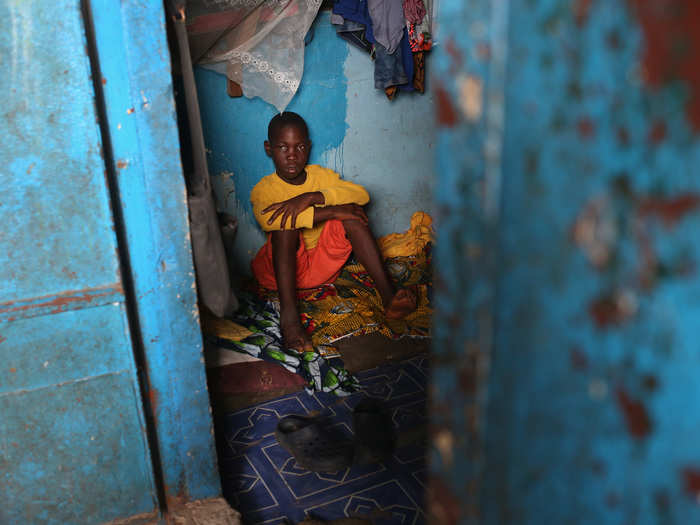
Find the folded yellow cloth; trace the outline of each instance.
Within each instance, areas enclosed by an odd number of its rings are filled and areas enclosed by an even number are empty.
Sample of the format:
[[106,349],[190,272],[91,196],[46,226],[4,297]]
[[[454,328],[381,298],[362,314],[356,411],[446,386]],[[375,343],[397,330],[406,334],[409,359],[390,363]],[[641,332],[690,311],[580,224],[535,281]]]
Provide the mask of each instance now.
[[381,253],[385,258],[405,256],[412,256],[421,253],[427,243],[434,241],[434,230],[432,225],[433,221],[430,215],[421,211],[417,211],[412,215],[410,229],[403,233],[393,233],[380,238],[378,242]]

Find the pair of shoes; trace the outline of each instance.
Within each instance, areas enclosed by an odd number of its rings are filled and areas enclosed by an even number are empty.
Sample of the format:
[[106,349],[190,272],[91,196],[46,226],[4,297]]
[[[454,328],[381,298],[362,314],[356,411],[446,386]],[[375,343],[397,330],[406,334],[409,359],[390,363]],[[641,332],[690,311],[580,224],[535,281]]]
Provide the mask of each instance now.
[[353,447],[350,441],[331,435],[320,423],[320,418],[296,415],[290,415],[282,418],[278,423],[275,432],[278,442],[293,456],[300,467],[316,472],[336,472],[344,469],[352,464],[353,456]]
[[354,462],[358,464],[367,464],[385,461],[392,455],[395,446],[396,438],[393,425],[390,415],[382,403],[376,399],[366,398],[355,406],[353,414],[353,419],[355,434],[355,445]]
[[344,469],[353,464],[367,464],[387,460],[391,455],[395,445],[395,435],[391,419],[387,411],[379,401],[368,398],[361,401],[354,409],[353,420],[355,435],[354,442],[334,436],[321,424],[320,418],[296,415],[284,416],[278,423],[275,434],[279,444],[294,457],[298,465],[308,470],[316,472],[336,472]]

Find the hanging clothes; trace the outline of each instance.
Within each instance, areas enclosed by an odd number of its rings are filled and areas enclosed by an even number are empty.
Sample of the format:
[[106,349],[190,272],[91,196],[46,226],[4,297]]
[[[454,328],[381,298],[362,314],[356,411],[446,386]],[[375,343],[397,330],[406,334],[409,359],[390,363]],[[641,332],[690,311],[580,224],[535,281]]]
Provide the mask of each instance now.
[[[434,0],[404,0],[404,8],[406,15],[406,21],[409,32],[409,38],[411,43],[411,47],[414,53],[421,51],[427,51],[431,49],[432,45],[433,4]],[[422,10],[419,4],[424,5]]]
[[402,0],[367,0],[372,26],[374,37],[378,43],[384,46],[389,54],[394,53],[401,41],[404,31],[405,19]]
[[427,11],[432,8],[433,0],[335,0],[331,16],[331,21],[340,37],[370,54],[374,59],[374,80],[375,88],[384,90],[389,100],[393,100],[399,91],[417,91],[424,94],[425,86],[425,56],[422,51],[430,48],[430,34],[427,30],[417,34],[417,28],[428,29],[432,23],[432,16]]
[[365,38],[370,44],[375,44],[376,40],[373,32],[372,21],[369,12],[368,4],[367,0],[336,0],[332,10],[333,14],[343,18],[344,22],[351,21],[362,25],[365,31]]
[[419,51],[417,52],[413,52],[414,71],[413,86],[416,91],[422,94],[425,92],[425,51]]
[[403,5],[404,13],[406,21],[413,24],[421,24],[426,13],[425,4],[424,6],[423,0],[404,0]]
[[331,16],[331,24],[335,27],[337,35],[353,45],[373,56],[374,50],[374,43],[367,38],[365,25],[351,20],[346,20],[340,15],[333,13]]
[[414,64],[413,53],[411,48],[407,29],[404,27],[403,32],[403,36],[400,43],[402,65],[408,80],[407,83],[399,86],[401,91],[414,91],[413,81],[414,79]]
[[389,87],[408,84],[409,80],[403,65],[403,55],[401,47],[396,48],[393,53],[389,53],[387,49],[378,42],[375,46],[375,59],[374,80],[375,88],[384,90]]

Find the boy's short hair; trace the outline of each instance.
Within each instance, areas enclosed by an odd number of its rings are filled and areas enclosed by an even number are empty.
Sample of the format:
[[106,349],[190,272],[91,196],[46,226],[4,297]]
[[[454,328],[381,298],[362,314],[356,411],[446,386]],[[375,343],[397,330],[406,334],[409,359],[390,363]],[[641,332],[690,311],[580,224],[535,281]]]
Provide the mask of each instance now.
[[308,139],[309,135],[308,126],[302,117],[296,113],[292,112],[282,112],[282,113],[275,115],[271,120],[268,126],[268,140],[272,141],[274,136],[285,126],[293,126],[301,129],[305,133]]

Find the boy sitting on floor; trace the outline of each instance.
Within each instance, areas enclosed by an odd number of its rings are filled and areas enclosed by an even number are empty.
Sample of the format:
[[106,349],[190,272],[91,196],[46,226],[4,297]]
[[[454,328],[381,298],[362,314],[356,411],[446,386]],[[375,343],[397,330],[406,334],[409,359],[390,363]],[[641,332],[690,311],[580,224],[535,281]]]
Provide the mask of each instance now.
[[307,125],[301,116],[292,112],[285,112],[275,116],[268,125],[268,139],[264,143],[265,152],[272,158],[276,171],[260,180],[251,192],[254,215],[264,231],[268,233],[267,240],[252,262],[253,273],[263,287],[279,292],[282,337],[287,348],[299,350],[312,350],[311,338],[301,326],[296,289],[314,288],[335,281],[352,251],[370,275],[378,289],[387,318],[396,319],[405,317],[416,309],[416,296],[407,289],[396,290],[383,264],[381,254],[369,227],[369,222],[363,207],[370,199],[364,188],[354,183],[342,180],[336,172],[317,165],[307,165],[311,146]]

